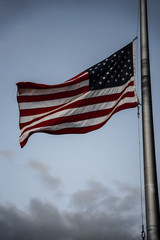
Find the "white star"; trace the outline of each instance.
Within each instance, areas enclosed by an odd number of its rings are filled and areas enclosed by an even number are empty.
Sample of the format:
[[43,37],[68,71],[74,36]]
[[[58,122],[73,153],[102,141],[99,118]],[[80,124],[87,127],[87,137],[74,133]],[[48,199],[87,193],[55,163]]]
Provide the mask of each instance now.
[[102,67],[100,70],[101,71],[103,71]]
[[122,81],[126,80],[124,79],[126,78],[122,78]]
[[121,51],[121,53],[124,53],[124,51]]
[[117,79],[115,79],[115,82],[117,82]]
[[121,69],[121,72],[123,72],[123,69]]
[[108,75],[109,75],[109,72],[105,73]]
[[103,61],[103,65],[106,65],[105,61],[104,63]]
[[126,72],[126,75],[128,75],[128,72]]
[[114,54],[114,57],[116,57],[116,54]]
[[95,72],[96,71],[92,71],[93,75]]
[[105,59],[105,61],[108,61],[108,59]]
[[108,79],[107,83],[111,82],[109,81]]
[[130,62],[130,59],[128,59],[128,62]]
[[128,65],[124,65],[125,69],[127,66]]
[[99,82],[100,86],[102,83],[100,80]]

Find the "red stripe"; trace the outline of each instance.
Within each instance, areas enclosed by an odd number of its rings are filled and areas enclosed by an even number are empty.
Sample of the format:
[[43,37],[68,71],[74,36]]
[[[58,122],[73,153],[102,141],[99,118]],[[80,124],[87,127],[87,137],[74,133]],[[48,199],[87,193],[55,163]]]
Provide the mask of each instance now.
[[102,123],[92,126],[79,128],[71,128],[63,129],[55,131],[42,131],[42,130],[31,132],[29,135],[24,141],[20,142],[21,147],[23,148],[27,142],[29,137],[34,133],[40,132],[44,132],[45,133],[58,135],[63,134],[82,134],[90,132],[98,129],[102,127],[115,113],[128,108],[133,108],[137,106],[137,103],[126,103],[116,108],[112,114],[107,120]]
[[[84,120],[89,119],[101,117],[105,116],[109,114],[113,111],[114,108],[116,108],[116,107],[120,101],[126,97],[127,97],[126,93],[116,104],[114,107],[107,109],[84,113],[69,116],[54,118],[55,119],[50,119],[39,123],[33,126],[26,128],[21,135],[25,132],[32,129],[41,127],[57,125],[62,123],[75,122]],[[27,123],[26,125],[28,125]]]
[[[89,99],[85,99],[80,101],[77,101],[73,103],[63,107],[53,113],[58,113],[56,112],[58,112],[66,109],[80,107],[85,106],[92,105],[100,103],[108,102],[117,100],[123,93],[125,90],[121,93],[109,96],[107,95],[108,96],[103,96]],[[30,124],[39,120],[44,117],[51,115],[52,113],[48,113],[50,114],[46,114],[45,116],[39,117],[35,119],[24,123],[20,123],[20,129],[21,129]],[[123,97],[119,100],[121,100],[127,97],[133,97],[135,96],[134,92],[128,92],[123,95]]]
[[[22,88],[41,89],[57,88],[59,87],[70,86],[76,83],[89,79],[89,73],[85,71],[81,73],[65,82],[61,84],[53,85],[40,84],[31,82],[19,82],[16,84],[21,90],[21,88],[24,89]],[[72,80],[74,81],[71,81]]]
[[[93,104],[100,103],[104,102],[117,100],[124,91],[130,86],[134,86],[134,81],[130,82],[122,92],[115,94],[103,96],[99,96],[94,98],[90,98],[76,101],[76,102],[70,104],[65,107],[65,106],[59,110],[59,111],[63,110],[67,108],[73,108],[81,106],[84,106]],[[29,109],[24,109],[20,110],[20,116],[28,116],[35,115],[43,113],[54,110],[63,106],[63,105],[64,104],[52,107],[41,108]]]
[[87,92],[90,89],[89,86],[84,86],[86,87],[82,87],[78,89],[72,91],[68,91],[52,94],[43,95],[27,96],[18,96],[17,98],[19,103],[28,102],[33,102],[44,101],[58,99],[70,97],[75,96],[79,94]]

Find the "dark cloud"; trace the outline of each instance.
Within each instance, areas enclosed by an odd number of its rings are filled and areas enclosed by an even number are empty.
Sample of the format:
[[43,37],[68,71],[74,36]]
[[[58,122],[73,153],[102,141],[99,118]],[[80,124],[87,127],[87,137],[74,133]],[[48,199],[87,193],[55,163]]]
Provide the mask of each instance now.
[[[36,13],[40,9],[44,9],[49,6],[50,8],[51,6],[54,10],[55,5],[58,4],[63,7],[64,5],[67,6],[66,1],[64,0],[41,0],[18,0],[0,0],[0,24],[5,24],[9,22],[10,24],[14,21],[15,21],[20,17],[30,16],[33,12]],[[68,3],[72,4],[76,1],[74,0],[68,0]],[[77,0],[77,4],[78,2],[78,0]]]
[[50,6],[54,5],[54,1],[50,0],[44,0],[46,1],[40,0],[17,0],[0,0],[0,26],[5,28],[8,26],[13,26],[18,23],[20,19],[28,19],[30,16],[35,14],[41,7],[42,9],[50,5]]
[[36,170],[36,176],[41,180],[42,184],[43,184],[49,188],[53,190],[57,190],[60,191],[60,187],[62,186],[62,183],[60,179],[51,175],[50,173],[50,169],[48,165],[40,161],[34,160],[30,160],[28,163],[28,167],[34,170],[35,172]]
[[[63,211],[56,208],[51,203],[43,203],[36,199],[32,199],[27,212],[21,211],[17,208],[13,206],[3,207],[5,206],[0,206],[0,235],[2,240],[51,240],[102,240],[106,239],[113,240],[125,239],[130,240],[137,240],[140,233],[139,205],[136,199],[140,196],[135,195],[135,188],[130,188],[128,192],[124,189],[124,198],[120,197],[115,193],[101,184],[91,181],[86,189],[76,193],[72,197],[71,201],[73,205],[70,209]],[[126,197],[131,196],[136,201],[126,202]]]

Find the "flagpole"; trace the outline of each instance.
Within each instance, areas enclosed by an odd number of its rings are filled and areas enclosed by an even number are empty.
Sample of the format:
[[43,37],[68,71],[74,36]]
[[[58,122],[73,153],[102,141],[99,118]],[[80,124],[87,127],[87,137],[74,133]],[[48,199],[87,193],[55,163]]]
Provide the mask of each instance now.
[[143,135],[143,148],[144,170],[144,175],[145,195],[146,217],[147,239],[150,240],[160,240],[160,230],[159,211],[158,188],[157,180],[156,161],[155,156],[154,133],[153,127],[152,104],[151,88],[150,75],[149,51],[148,35],[147,4],[147,0],[140,0],[140,25],[141,47],[141,82],[142,104],[142,113]]

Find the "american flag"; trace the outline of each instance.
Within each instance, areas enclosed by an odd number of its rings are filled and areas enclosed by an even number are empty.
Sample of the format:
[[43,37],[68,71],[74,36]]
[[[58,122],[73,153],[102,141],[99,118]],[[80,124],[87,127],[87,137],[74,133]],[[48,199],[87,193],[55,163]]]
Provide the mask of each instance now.
[[55,85],[47,85],[28,82],[21,82],[17,83],[18,90],[17,97],[20,115],[20,129],[21,133],[20,138],[20,144],[22,148],[25,145],[30,135],[34,133],[41,132],[52,134],[73,134],[86,133],[100,128],[108,121],[113,114],[121,110],[138,106],[137,105],[138,101],[135,88],[135,50],[134,41],[102,61],[69,80],[61,84]]

